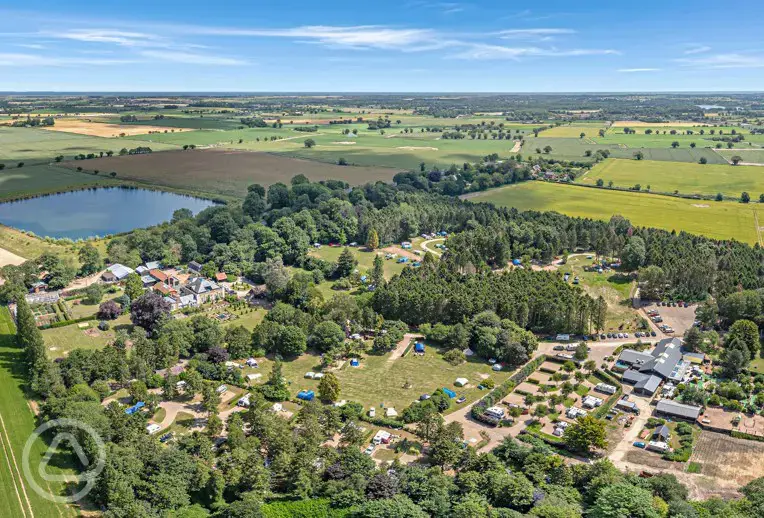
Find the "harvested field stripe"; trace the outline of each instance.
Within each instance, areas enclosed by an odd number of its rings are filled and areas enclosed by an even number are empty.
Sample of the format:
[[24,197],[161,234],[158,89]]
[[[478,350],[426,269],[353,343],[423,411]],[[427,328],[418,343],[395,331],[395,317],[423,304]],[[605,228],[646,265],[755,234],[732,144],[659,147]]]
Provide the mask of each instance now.
[[[28,498],[23,481],[23,477],[18,467],[9,437],[8,436],[4,421],[0,413],[0,430],[2,433],[0,436],[0,442],[2,442],[6,463],[10,472],[15,492],[17,496],[22,512],[25,516],[34,516],[31,504]],[[19,492],[19,485],[23,491],[26,504],[26,508]]]

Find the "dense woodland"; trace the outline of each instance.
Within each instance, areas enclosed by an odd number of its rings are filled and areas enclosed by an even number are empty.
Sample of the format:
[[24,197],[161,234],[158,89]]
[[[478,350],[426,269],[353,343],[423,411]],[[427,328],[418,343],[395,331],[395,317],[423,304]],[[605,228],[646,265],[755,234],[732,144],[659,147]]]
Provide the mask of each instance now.
[[[18,342],[25,352],[30,386],[43,400],[41,419],[68,417],[86,421],[108,441],[108,461],[91,499],[111,517],[227,517],[294,516],[411,517],[433,516],[574,518],[579,517],[751,517],[764,515],[764,480],[752,481],[739,501],[688,502],[686,490],[669,474],[646,479],[623,475],[607,461],[570,466],[544,444],[507,441],[489,454],[478,455],[470,445],[463,449],[460,425],[443,423],[437,393],[421,416],[408,412],[419,436],[430,444],[429,466],[378,466],[358,448],[365,438],[358,428],[365,418],[359,404],[351,402],[341,408],[315,402],[303,405],[292,423],[267,411],[271,402],[293,398],[277,360],[267,380],[253,395],[251,409],[222,423],[217,413],[219,382],[242,384],[239,372],[226,370],[225,360],[265,354],[287,361],[311,348],[323,353],[326,364],[343,357],[388,352],[411,326],[417,326],[457,361],[467,345],[479,355],[519,366],[530,358],[537,345],[535,333],[580,332],[602,328],[603,306],[553,273],[507,267],[515,257],[525,265],[579,249],[622,259],[624,275],[637,274],[644,297],[704,300],[699,319],[725,332],[725,367],[733,378],[759,352],[758,325],[763,322],[764,254],[759,246],[636,227],[618,215],[606,222],[572,218],[553,213],[523,212],[459,200],[445,184],[489,179],[507,183],[524,180],[529,171],[510,160],[504,164],[467,166],[456,172],[399,174],[394,185],[379,183],[352,188],[340,181],[312,183],[299,174],[288,185],[250,186],[243,202],[211,207],[195,215],[180,209],[168,223],[113,238],[103,259],[91,245],[80,255],[81,273],[97,271],[104,259],[133,267],[156,259],[168,267],[198,260],[207,276],[217,271],[246,276],[262,284],[274,307],[252,333],[241,327],[222,329],[217,321],[200,314],[174,321],[160,295],[144,292],[139,278],[129,277],[121,301],[102,304],[99,314],[106,321],[128,311],[135,328],[132,334],[119,333],[114,343],[99,351],[77,350],[58,363],[47,359],[42,336],[22,295],[45,268],[62,286],[78,271],[65,261],[48,256],[0,271],[7,282],[0,290],[3,299],[17,301]],[[111,391],[108,381],[127,388],[133,401],[146,401],[150,412],[159,400],[148,389],[162,388],[162,397],[172,400],[177,380],[186,381],[191,392],[201,395],[209,425],[167,447],[145,434],[147,412],[128,416],[118,403],[100,404]],[[447,250],[440,260],[426,254],[420,266],[385,281],[382,260],[378,258],[366,284],[359,283],[350,247],[333,263],[307,256],[312,243],[361,243],[373,248],[435,231],[448,231]],[[342,292],[328,299],[315,287],[326,280],[356,287],[357,296]],[[318,394],[323,402],[335,401],[338,390],[328,375]],[[156,373],[183,358],[190,360],[181,376]],[[370,343],[345,339],[356,332],[372,337]],[[325,444],[336,433],[340,438],[338,447]]]
[[[406,466],[395,463],[379,467],[359,449],[365,438],[359,427],[362,408],[352,402],[340,408],[313,402],[304,405],[292,423],[269,411],[266,397],[283,385],[278,361],[264,391],[254,393],[251,408],[228,418],[226,440],[218,440],[223,424],[214,412],[220,398],[192,367],[186,379],[191,390],[199,390],[210,415],[206,433],[195,432],[167,446],[145,435],[146,413],[126,414],[119,403],[100,404],[109,391],[106,381],[120,377],[104,369],[106,357],[112,356],[111,365],[124,365],[124,344],[106,347],[97,361],[68,358],[60,370],[61,377],[41,407],[41,419],[74,418],[91,425],[106,440],[107,462],[89,498],[110,518],[199,517],[243,518],[293,516],[372,517],[516,517],[523,516],[577,518],[584,515],[597,518],[730,517],[748,518],[764,514],[764,479],[757,479],[742,489],[744,498],[728,501],[716,499],[700,502],[688,500],[687,490],[670,474],[645,479],[619,472],[609,461],[569,465],[547,445],[529,436],[524,444],[509,437],[491,453],[478,455],[472,446],[461,448],[462,430],[457,423],[446,425],[436,415],[417,424],[417,433],[430,442],[430,465]],[[31,382],[57,367],[45,358],[42,337],[23,298],[18,304],[18,342],[25,352]],[[139,380],[129,384],[131,398],[153,402],[145,384]],[[166,377],[163,397],[171,398],[176,378]],[[78,437],[89,454],[94,446],[86,437]],[[340,442],[335,448],[325,442],[337,434]],[[491,316],[479,318],[490,328]]]

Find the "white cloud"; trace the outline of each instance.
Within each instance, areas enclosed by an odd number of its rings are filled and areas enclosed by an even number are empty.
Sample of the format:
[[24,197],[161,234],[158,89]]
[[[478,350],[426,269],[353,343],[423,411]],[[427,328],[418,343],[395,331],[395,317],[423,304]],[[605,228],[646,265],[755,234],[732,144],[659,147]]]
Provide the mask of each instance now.
[[657,72],[662,70],[659,68],[625,68],[623,69],[618,69],[617,71],[621,73],[642,73]]
[[213,65],[228,66],[247,65],[247,61],[235,58],[178,51],[154,50],[145,50],[140,52],[141,56],[158,60],[179,63],[205,65]]
[[621,53],[611,49],[565,49],[533,47],[509,47],[497,45],[483,44],[472,44],[470,48],[462,52],[456,54],[452,57],[463,59],[489,60],[508,59],[516,60],[522,57],[567,57],[597,55],[616,55]]
[[553,36],[567,34],[573,34],[577,31],[571,29],[559,28],[532,28],[528,29],[512,29],[499,31],[497,34],[502,39],[549,39]]
[[45,48],[45,46],[40,44],[34,44],[18,43],[20,44],[15,44],[12,46],[23,48],[31,49],[40,50]]
[[84,42],[103,43],[107,43],[129,47],[150,47],[170,45],[170,43],[167,39],[156,35],[144,33],[111,29],[75,29],[63,32],[58,32],[46,33],[46,36],[67,39]]
[[10,53],[0,53],[0,66],[26,67],[41,66],[62,67],[69,66],[88,65],[93,66],[135,63],[137,61],[126,59],[120,59],[86,58],[58,56],[46,56],[30,54]]
[[704,53],[709,51],[713,49],[712,48],[708,46],[704,46],[696,45],[689,48],[684,51],[684,54],[688,55]]
[[764,67],[764,56],[760,55],[756,55],[735,53],[726,53],[694,58],[683,58],[675,60],[676,62],[689,67],[718,69],[739,68],[760,68]]
[[199,35],[242,37],[277,37],[290,38],[300,41],[308,41],[333,46],[355,48],[395,49],[412,50],[424,50],[443,47],[438,41],[436,32],[430,29],[401,29],[370,25],[372,26],[303,26],[291,28],[273,29],[249,29],[202,27],[190,27],[189,32]]

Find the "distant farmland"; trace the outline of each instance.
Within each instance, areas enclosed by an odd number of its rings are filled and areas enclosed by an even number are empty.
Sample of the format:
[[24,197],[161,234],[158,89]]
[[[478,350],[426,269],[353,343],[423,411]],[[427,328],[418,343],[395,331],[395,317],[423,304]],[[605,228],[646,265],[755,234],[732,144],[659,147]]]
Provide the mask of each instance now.
[[243,197],[246,193],[246,187],[253,183],[268,185],[279,182],[288,183],[293,176],[303,174],[313,181],[332,179],[342,180],[355,185],[378,181],[390,181],[399,170],[390,168],[343,166],[255,152],[213,149],[209,150],[177,151],[94,159],[83,162],[69,162],[65,164],[70,167],[83,166],[88,170],[115,171],[118,179],[127,179],[180,189]]
[[745,204],[734,202],[719,202],[683,199],[665,196],[617,191],[534,181],[482,192],[471,197],[471,201],[493,203],[498,206],[514,207],[520,210],[555,211],[572,216],[604,220],[609,220],[614,214],[620,214],[636,225],[660,228],[667,230],[686,231],[719,239],[732,238],[749,243],[755,243],[759,238],[756,226],[758,203]]
[[582,183],[595,184],[598,179],[602,179],[606,186],[610,180],[614,186],[630,188],[639,183],[644,191],[649,184],[652,192],[671,192],[678,191],[683,194],[695,194],[714,195],[719,192],[727,196],[738,198],[744,190],[758,200],[758,195],[764,192],[764,169],[756,166],[741,166],[652,161],[644,160],[617,160],[611,159],[600,163],[578,180]]

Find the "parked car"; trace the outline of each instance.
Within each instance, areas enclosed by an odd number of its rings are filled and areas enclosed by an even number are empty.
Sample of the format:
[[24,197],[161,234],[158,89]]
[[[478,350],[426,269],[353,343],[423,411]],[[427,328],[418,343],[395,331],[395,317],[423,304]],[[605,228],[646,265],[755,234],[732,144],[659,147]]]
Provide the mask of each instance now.
[[600,339],[604,340],[605,338],[606,340],[606,334],[602,333],[604,334],[600,334]]
[[375,447],[376,446],[372,444],[367,447],[364,452],[367,455],[371,456],[374,451]]
[[466,397],[464,396],[460,396],[456,401],[457,404],[461,404],[465,402],[466,401]]
[[656,337],[657,336],[655,331],[651,331],[651,333],[650,333],[652,337]]
[[645,448],[646,444],[644,442],[640,441],[635,441],[633,444],[633,446],[640,448]]
[[553,350],[558,351],[560,351],[565,350],[565,347],[561,345],[558,345],[553,347]]

